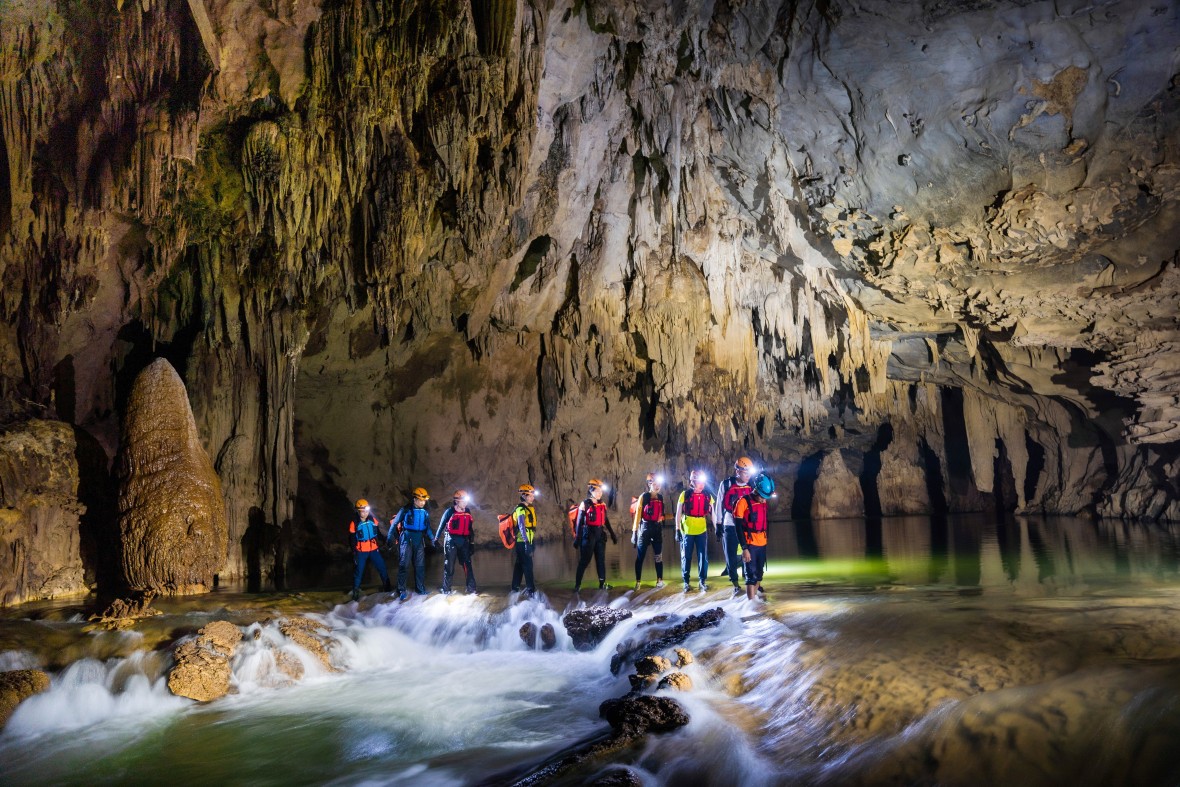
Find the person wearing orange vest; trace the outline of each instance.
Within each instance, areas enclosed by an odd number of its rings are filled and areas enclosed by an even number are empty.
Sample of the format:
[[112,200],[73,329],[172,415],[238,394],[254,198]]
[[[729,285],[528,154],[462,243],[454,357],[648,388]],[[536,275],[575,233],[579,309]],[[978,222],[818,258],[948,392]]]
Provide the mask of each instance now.
[[768,513],[768,501],[774,493],[775,485],[772,479],[764,474],[760,474],[753,481],[752,492],[739,499],[735,505],[733,512],[744,565],[746,595],[748,599],[754,599],[756,590],[761,591],[761,584],[766,564]]
[[739,565],[745,566],[740,561],[741,552],[733,512],[737,501],[752,491],[749,481],[754,472],[754,464],[750,458],[744,456],[735,461],[734,474],[720,483],[714,505],[713,519],[716,536],[722,545],[726,564],[725,573],[732,583],[734,595],[738,595],[742,592],[738,580]]
[[579,560],[576,572],[574,592],[579,592],[582,579],[592,556],[595,560],[600,589],[610,588],[606,583],[604,529],[613,543],[617,543],[617,537],[610,524],[606,504],[601,500],[605,485],[598,478],[592,478],[588,483],[588,496],[579,506],[575,528],[574,546],[579,549]]
[[354,601],[360,598],[360,587],[367,562],[372,562],[383,583],[383,591],[387,592],[391,589],[389,575],[383,558],[380,553],[378,543],[379,532],[377,520],[367,500],[363,498],[356,500],[355,506],[357,515],[356,520],[350,522],[349,530],[353,547],[354,563],[354,579],[351,594]]
[[466,582],[466,593],[473,594],[477,593],[472,563],[474,542],[473,521],[471,513],[467,510],[470,499],[466,492],[460,488],[453,494],[452,505],[442,512],[439,525],[432,540],[436,547],[440,546],[439,538],[445,534],[442,546],[444,557],[443,575],[441,592],[448,595],[453,593],[452,580],[456,562],[464,567]]
[[646,480],[647,489],[636,502],[633,521],[633,530],[631,540],[637,551],[635,566],[635,591],[640,589],[642,567],[648,548],[652,548],[657,580],[655,585],[656,589],[664,587],[663,574],[662,551],[663,542],[662,533],[665,516],[664,500],[661,491],[663,478],[648,472]]
[[511,585],[511,591],[516,592],[521,591],[521,582],[524,581],[525,596],[530,597],[536,593],[533,565],[533,556],[535,548],[535,534],[537,526],[537,519],[534,504],[537,491],[531,484],[524,484],[519,487],[520,502],[512,514],[515,525],[514,561]]
[[425,586],[425,553],[426,541],[430,534],[429,523],[429,512],[425,509],[429,496],[426,489],[419,487],[412,491],[411,502],[400,509],[390,523],[390,537],[396,532],[399,555],[397,582],[400,600],[404,601],[408,598],[406,583],[411,559],[413,560],[415,576],[415,591],[422,596],[427,593]]
[[693,551],[696,550],[698,565],[698,585],[701,592],[708,589],[706,582],[708,567],[707,535],[714,505],[714,497],[704,489],[707,478],[702,470],[693,470],[689,477],[689,488],[683,491],[678,499],[675,514],[675,533],[680,544],[683,587],[684,592],[689,592]]

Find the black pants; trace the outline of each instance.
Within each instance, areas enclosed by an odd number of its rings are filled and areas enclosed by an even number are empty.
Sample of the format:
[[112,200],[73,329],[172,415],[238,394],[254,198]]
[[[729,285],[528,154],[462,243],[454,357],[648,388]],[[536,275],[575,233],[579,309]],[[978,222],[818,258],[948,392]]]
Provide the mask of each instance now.
[[456,565],[460,565],[464,568],[466,579],[466,591],[473,594],[476,590],[476,583],[473,571],[472,562],[473,545],[468,537],[446,535],[444,545],[444,568],[442,584],[442,592],[449,593],[452,589],[452,579]]
[[657,580],[662,580],[663,576],[662,550],[663,546],[663,531],[661,523],[642,521],[637,540],[637,554],[635,566],[636,583],[640,582],[643,563],[649,546],[653,552]]
[[399,564],[397,578],[398,593],[405,593],[407,576],[411,559],[413,560],[415,575],[415,589],[418,594],[426,594],[425,581],[425,531],[403,531],[399,539]]
[[600,586],[604,585],[606,576],[605,564],[606,535],[603,527],[585,527],[583,536],[580,546],[580,553],[575,582],[576,587],[580,587],[584,573],[589,564],[592,557],[595,561]]
[[513,570],[511,587],[512,591],[520,591],[522,578],[525,583],[525,589],[532,594],[536,590],[534,578],[533,561],[533,553],[534,545],[519,539],[515,542],[514,551],[515,560]]

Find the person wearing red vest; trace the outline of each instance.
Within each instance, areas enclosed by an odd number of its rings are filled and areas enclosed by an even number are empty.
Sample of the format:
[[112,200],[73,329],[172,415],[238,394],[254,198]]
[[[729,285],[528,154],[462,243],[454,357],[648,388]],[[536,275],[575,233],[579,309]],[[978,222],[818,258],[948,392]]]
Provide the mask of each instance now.
[[576,520],[574,546],[579,549],[579,560],[576,573],[574,592],[579,592],[582,579],[592,556],[595,560],[600,589],[609,588],[606,582],[604,529],[613,543],[617,543],[617,537],[612,528],[607,513],[607,505],[601,500],[605,485],[596,477],[588,482],[588,496],[579,507]]
[[440,546],[440,535],[444,538],[442,545],[444,556],[443,575],[441,592],[448,595],[453,593],[452,580],[456,563],[463,566],[466,579],[466,593],[471,594],[477,593],[472,561],[474,543],[473,520],[468,508],[470,498],[464,490],[455,490],[452,500],[452,506],[445,509],[441,516],[439,525],[432,539],[435,548]]
[[726,565],[725,572],[732,584],[734,596],[742,593],[738,580],[739,565],[744,566],[741,562],[741,552],[733,512],[737,501],[752,491],[749,481],[754,472],[754,464],[750,458],[743,456],[736,461],[734,467],[734,475],[721,482],[716,495],[713,519],[716,535],[722,544]]
[[379,551],[378,540],[380,534],[377,520],[367,500],[362,498],[355,502],[357,517],[354,521],[350,522],[349,531],[353,548],[354,562],[354,579],[351,594],[354,601],[360,598],[360,587],[367,563],[372,562],[383,582],[383,589],[386,593],[391,590],[390,578],[384,560]]
[[762,591],[761,584],[766,564],[766,559],[768,520],[768,501],[774,493],[775,485],[770,477],[762,474],[753,479],[752,491],[738,500],[734,508],[734,517],[744,565],[746,598],[754,600],[756,591]]
[[635,568],[635,591],[640,589],[642,567],[648,548],[652,548],[657,580],[655,587],[660,588],[664,586],[663,575],[662,550],[663,543],[662,532],[665,516],[664,500],[661,490],[663,478],[648,472],[646,480],[647,489],[636,502],[633,521],[632,543],[637,549]]
[[714,495],[705,491],[706,475],[702,470],[693,470],[689,477],[689,488],[683,491],[678,499],[674,518],[676,535],[680,544],[683,587],[684,592],[690,592],[690,571],[694,549],[697,555],[699,591],[708,590],[706,582],[708,570],[707,534],[714,506]]

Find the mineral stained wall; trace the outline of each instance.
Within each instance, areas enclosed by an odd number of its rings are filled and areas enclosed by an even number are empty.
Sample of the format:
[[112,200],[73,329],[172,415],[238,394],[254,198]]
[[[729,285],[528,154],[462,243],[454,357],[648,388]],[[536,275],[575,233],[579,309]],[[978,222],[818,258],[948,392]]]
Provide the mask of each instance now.
[[775,474],[792,514],[1000,509],[1178,519],[1180,153],[1179,6],[1163,2],[934,2],[735,0],[612,3],[601,0],[140,0],[8,0],[0,10],[0,422],[51,417],[79,427],[113,457],[132,379],[157,356],[178,369],[224,492],[230,538],[222,576],[260,575],[346,548],[340,529],[350,498],[364,494],[388,515],[411,486],[472,489],[486,527],[526,480],[545,492],[546,533],[557,534],[560,502],[578,496],[589,474],[617,481],[625,497],[648,468],[724,470],[738,452],[752,454]]

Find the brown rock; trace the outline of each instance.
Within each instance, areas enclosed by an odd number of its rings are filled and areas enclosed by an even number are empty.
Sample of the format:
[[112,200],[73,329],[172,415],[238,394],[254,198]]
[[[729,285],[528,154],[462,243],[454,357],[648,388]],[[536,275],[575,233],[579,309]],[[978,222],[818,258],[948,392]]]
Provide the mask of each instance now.
[[677,658],[675,664],[678,667],[683,667],[694,662],[694,657],[691,652],[684,648],[676,648],[674,652]]
[[275,661],[277,669],[284,675],[293,681],[298,681],[304,676],[304,668],[302,662],[284,651],[276,651],[275,656]]
[[693,683],[690,677],[684,673],[680,672],[673,672],[663,677],[658,684],[658,689],[670,689],[680,691],[687,691],[693,689]]
[[633,674],[628,676],[632,691],[639,692],[649,690],[656,685],[658,678],[656,675],[647,675]]
[[0,672],[0,730],[5,725],[19,704],[24,700],[33,695],[47,690],[50,685],[50,678],[44,671],[33,669],[24,669],[4,672]]
[[319,623],[309,618],[303,617],[287,618],[279,624],[279,628],[282,633],[296,643],[316,656],[327,670],[331,672],[339,671],[331,662],[328,647],[329,641],[326,635],[326,629]]
[[155,597],[155,592],[149,592],[138,598],[116,599],[103,611],[88,618],[92,625],[87,627],[90,630],[99,629],[114,630],[130,628],[137,620],[158,615],[162,613],[150,606]]
[[519,634],[522,640],[531,649],[535,649],[537,640],[538,631],[536,625],[531,622],[527,622],[520,627]]
[[549,623],[544,623],[539,631],[543,650],[550,650],[556,646],[556,635],[554,626]]
[[608,770],[591,783],[593,787],[642,787],[643,783],[642,779],[636,774],[627,768],[620,767],[616,767]]
[[667,658],[657,655],[652,655],[641,658],[635,664],[637,674],[644,676],[655,676],[663,673],[667,671],[672,667],[671,663]]
[[175,664],[168,676],[168,687],[173,694],[205,702],[216,699],[228,693],[232,674],[230,662],[237,645],[242,638],[241,629],[225,621],[214,621],[200,630],[195,639],[179,643],[174,652]]
[[80,546],[79,519],[84,510],[77,498],[79,479],[75,440],[72,428],[62,422],[32,420],[7,427],[0,435],[0,605],[16,604],[24,601],[85,595],[89,589],[85,581]]
[[168,361],[159,358],[140,373],[133,387],[124,418],[119,466],[120,487],[119,502],[120,527],[123,541],[123,563],[126,580],[132,589],[178,594],[205,592],[212,588],[214,576],[226,560],[227,526],[220,482],[200,441],[184,385]]

